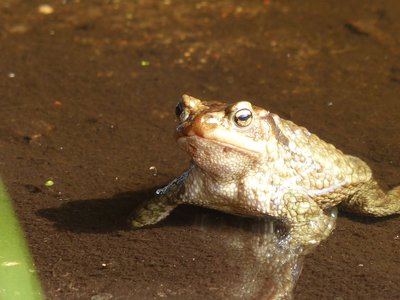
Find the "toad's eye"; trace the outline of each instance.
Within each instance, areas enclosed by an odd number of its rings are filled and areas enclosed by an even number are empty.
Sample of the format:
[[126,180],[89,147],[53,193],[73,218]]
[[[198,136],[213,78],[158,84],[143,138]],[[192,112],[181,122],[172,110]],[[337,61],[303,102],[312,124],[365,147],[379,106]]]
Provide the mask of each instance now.
[[186,110],[184,105],[181,100],[176,106],[175,111],[175,113],[180,122],[185,122],[188,118],[190,114],[187,109]]
[[183,101],[179,101],[175,108],[175,113],[178,118],[180,118],[181,115],[184,110],[184,108],[182,102]]
[[235,112],[233,120],[234,120],[235,124],[239,126],[240,127],[245,127],[250,125],[252,121],[253,117],[252,112],[248,109],[241,109],[236,112]]

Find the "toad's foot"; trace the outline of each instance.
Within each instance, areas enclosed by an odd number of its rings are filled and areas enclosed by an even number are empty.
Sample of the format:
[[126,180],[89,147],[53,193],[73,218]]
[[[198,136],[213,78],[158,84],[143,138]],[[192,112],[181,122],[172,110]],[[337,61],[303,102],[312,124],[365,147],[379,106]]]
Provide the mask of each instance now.
[[164,195],[159,195],[154,198],[143,203],[138,207],[135,210],[130,217],[130,221],[133,228],[139,228],[155,224],[167,217],[170,213],[178,204],[171,202],[169,198]]
[[386,193],[382,191],[376,181],[370,180],[369,182],[363,183],[351,197],[346,201],[341,203],[341,207],[349,211],[365,215],[376,216],[385,216],[395,214],[400,214],[400,186],[398,186]]
[[183,175],[176,178],[169,184],[165,187],[161,189],[157,190],[155,197],[149,200],[144,202],[135,209],[130,218],[130,221],[133,228],[139,228],[155,224],[164,219],[170,214],[173,209],[177,207],[178,203],[175,201],[183,188],[183,183],[187,175],[185,172]]
[[296,244],[303,247],[304,253],[308,253],[320,244],[319,243],[327,238],[331,234],[335,227],[336,223],[337,215],[338,211],[336,207],[331,207],[333,208],[326,209],[322,214],[300,222],[293,224],[291,229],[289,238]]
[[335,207],[323,210],[306,194],[299,192],[288,192],[283,196],[284,207],[280,213],[284,215],[288,221],[290,228],[288,239],[297,246],[303,247],[306,252],[310,251],[331,234],[335,227],[337,215],[337,208]]

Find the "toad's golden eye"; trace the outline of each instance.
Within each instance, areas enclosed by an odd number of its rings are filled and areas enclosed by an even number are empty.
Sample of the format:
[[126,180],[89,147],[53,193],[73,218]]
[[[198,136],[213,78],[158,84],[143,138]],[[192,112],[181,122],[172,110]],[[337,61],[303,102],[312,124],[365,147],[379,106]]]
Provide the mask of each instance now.
[[236,112],[235,112],[233,120],[234,120],[235,124],[241,127],[245,127],[250,125],[252,121],[253,117],[252,112],[248,109],[241,109]]

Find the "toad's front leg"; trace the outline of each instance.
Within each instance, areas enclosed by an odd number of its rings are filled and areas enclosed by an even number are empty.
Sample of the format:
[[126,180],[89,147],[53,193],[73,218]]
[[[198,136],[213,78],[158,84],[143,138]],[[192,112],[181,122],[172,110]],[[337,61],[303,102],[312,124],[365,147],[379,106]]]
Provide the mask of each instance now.
[[274,212],[270,215],[286,220],[290,228],[288,238],[295,244],[299,246],[303,246],[306,250],[310,250],[319,244],[320,242],[328,237],[335,227],[337,215],[337,209],[334,207],[324,210],[321,209],[310,196],[305,193],[294,191],[287,191],[282,197],[278,204],[273,210]]
[[187,176],[187,173],[184,174],[176,178],[169,184],[165,187],[161,189],[157,190],[155,197],[149,200],[145,201],[137,207],[130,217],[130,221],[133,228],[139,228],[155,224],[166,218],[177,205],[179,205],[179,196],[184,188],[184,182]]

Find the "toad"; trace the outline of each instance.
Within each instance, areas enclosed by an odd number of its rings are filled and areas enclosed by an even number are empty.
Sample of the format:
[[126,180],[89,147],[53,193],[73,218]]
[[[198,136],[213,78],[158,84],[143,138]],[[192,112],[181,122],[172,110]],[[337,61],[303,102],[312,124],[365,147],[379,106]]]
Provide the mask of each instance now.
[[349,211],[369,216],[383,216],[400,213],[400,185],[385,193],[377,184],[368,165],[359,158],[345,154],[330,144],[325,142],[307,130],[264,109],[245,101],[228,104],[220,102],[205,102],[185,94],[176,106],[176,116],[179,122],[176,129],[177,143],[191,156],[191,165],[188,170],[165,187],[157,191],[154,198],[142,204],[134,211],[131,221],[133,227],[138,228],[154,224],[167,217],[178,204],[192,204],[247,217],[272,217],[282,221],[289,229],[290,240],[303,245],[316,245],[330,234],[334,227],[337,213],[337,205]]

